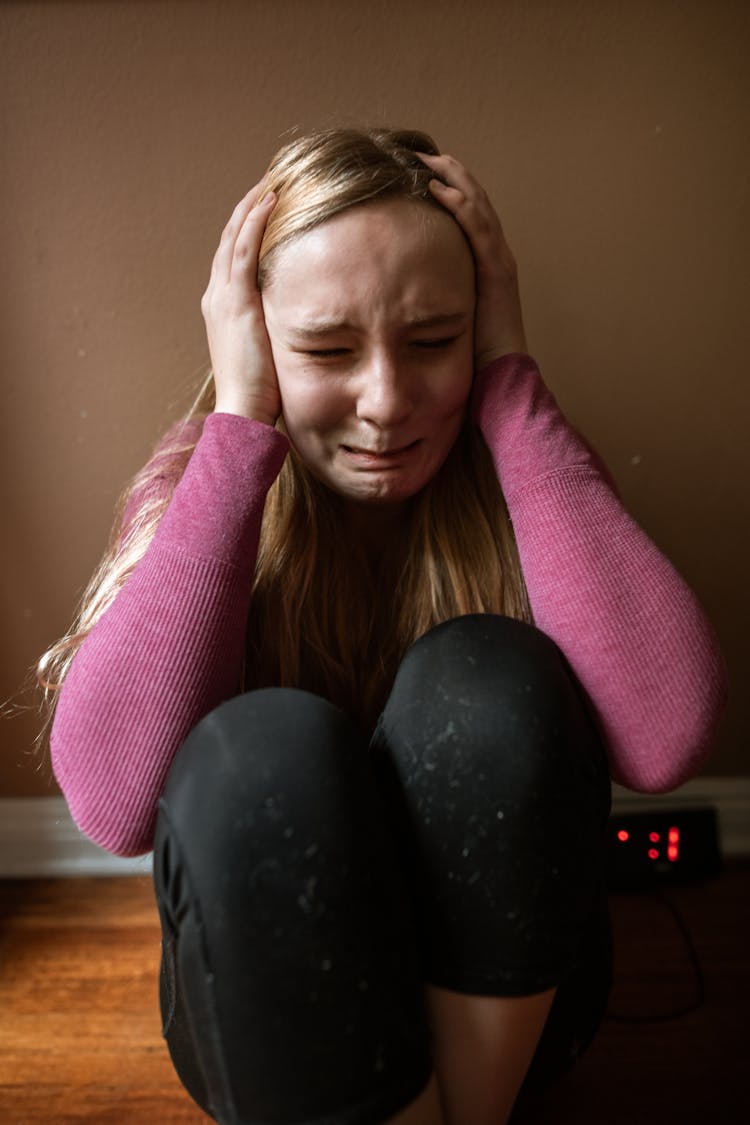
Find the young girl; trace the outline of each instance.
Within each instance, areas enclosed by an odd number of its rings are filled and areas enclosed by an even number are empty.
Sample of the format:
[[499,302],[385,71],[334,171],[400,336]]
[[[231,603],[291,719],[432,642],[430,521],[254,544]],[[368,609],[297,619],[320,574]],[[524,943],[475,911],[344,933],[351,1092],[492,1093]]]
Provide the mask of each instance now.
[[41,679],[59,691],[50,741],[55,773],[81,829],[101,846],[126,856],[154,850],[154,877],[163,933],[161,996],[164,1031],[177,1072],[194,1099],[222,1125],[282,1123],[498,1125],[508,1119],[521,1088],[537,1088],[567,1067],[592,1039],[606,1003],[610,969],[602,852],[611,777],[635,789],[657,793],[680,784],[704,763],[726,693],[723,666],[712,630],[689,588],[624,510],[603,464],[565,420],[527,351],[513,257],[488,198],[467,170],[418,132],[327,130],[288,143],[235,210],[222,235],[203,302],[213,372],[193,411],[168,434],[126,493],[111,547],[87,592],[77,626],[41,661]]

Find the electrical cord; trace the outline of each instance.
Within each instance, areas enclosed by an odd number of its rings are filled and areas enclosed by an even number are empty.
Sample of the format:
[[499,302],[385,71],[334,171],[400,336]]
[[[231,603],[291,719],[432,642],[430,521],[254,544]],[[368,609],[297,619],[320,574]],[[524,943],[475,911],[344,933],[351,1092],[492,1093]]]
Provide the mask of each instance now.
[[660,1022],[680,1018],[700,1008],[706,1000],[705,978],[699,957],[686,922],[675,904],[661,892],[642,893],[640,897],[661,903],[671,914],[680,932],[690,961],[693,968],[696,987],[696,997],[689,1003],[670,1012],[644,1015],[630,1015],[607,1009],[605,1019],[617,1022],[637,1024]]

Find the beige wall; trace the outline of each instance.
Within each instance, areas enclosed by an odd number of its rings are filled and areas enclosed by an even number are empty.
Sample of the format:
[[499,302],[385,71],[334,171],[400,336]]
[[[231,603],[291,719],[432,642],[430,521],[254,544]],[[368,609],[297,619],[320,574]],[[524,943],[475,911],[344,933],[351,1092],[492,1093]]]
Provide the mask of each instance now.
[[[0,6],[2,292],[2,656],[0,700],[14,695],[35,655],[66,627],[77,595],[103,547],[116,494],[176,410],[187,404],[191,382],[207,360],[199,304],[216,241],[233,204],[259,174],[286,129],[328,121],[383,122],[421,127],[475,169],[495,198],[519,261],[531,349],[567,411],[607,458],[631,510],[697,590],[720,632],[732,672],[735,696],[710,773],[745,773],[750,671],[743,622],[747,625],[748,336],[749,33],[750,7],[744,1],[472,0],[385,0],[365,6],[344,0],[259,0],[251,3],[13,3]],[[29,713],[1,722],[0,795],[52,792],[48,767],[36,768],[30,752],[37,719]]]

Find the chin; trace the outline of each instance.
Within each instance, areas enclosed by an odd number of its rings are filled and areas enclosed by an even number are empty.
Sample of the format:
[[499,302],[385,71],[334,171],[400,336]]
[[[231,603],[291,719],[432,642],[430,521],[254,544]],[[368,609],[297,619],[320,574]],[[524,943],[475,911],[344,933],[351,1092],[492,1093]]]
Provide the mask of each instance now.
[[378,509],[400,506],[417,496],[433,478],[435,474],[399,482],[381,481],[372,481],[365,487],[355,485],[348,487],[329,483],[328,487],[343,498],[351,502]]

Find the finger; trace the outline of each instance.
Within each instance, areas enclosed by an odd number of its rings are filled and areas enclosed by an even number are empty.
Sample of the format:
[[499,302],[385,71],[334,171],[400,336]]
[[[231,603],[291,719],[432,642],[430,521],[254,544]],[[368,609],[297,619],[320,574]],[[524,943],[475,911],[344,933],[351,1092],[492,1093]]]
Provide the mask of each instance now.
[[224,229],[225,233],[230,237],[238,232],[249,212],[260,200],[265,195],[266,187],[266,176],[257,182],[239,202],[235,207]]
[[239,274],[246,281],[250,279],[255,286],[259,252],[268,219],[277,201],[277,195],[268,191],[259,202],[250,210],[236,239],[230,272],[230,281]]
[[481,195],[485,194],[479,184],[460,161],[448,154],[431,155],[419,152],[415,154],[430,168],[438,173],[444,182],[449,186],[454,187],[468,195],[474,193]]
[[[430,180],[428,186],[434,198],[450,212],[462,228],[471,245],[478,263],[483,264],[487,256],[496,257],[505,253],[505,239],[500,220],[486,192],[463,167],[451,157],[430,157],[430,162],[435,164],[434,170],[444,178]],[[445,182],[450,175],[450,183]]]
[[500,222],[489,201],[485,197],[448,185],[437,179],[432,179],[428,186],[435,199],[450,212],[462,228],[476,251],[484,248],[485,244],[494,238],[502,237]]
[[212,263],[211,280],[224,281],[229,280],[234,249],[237,238],[249,214],[258,203],[265,196],[266,177],[254,185],[235,207],[229,220],[223,229],[220,241]]
[[[420,158],[433,170],[438,173],[441,179],[430,181],[429,185],[434,195],[454,212],[466,202],[467,208],[473,208],[477,216],[493,225],[500,226],[499,219],[485,190],[460,162],[448,154],[433,156],[419,153]],[[453,190],[453,194],[446,193],[440,196],[440,185]]]

